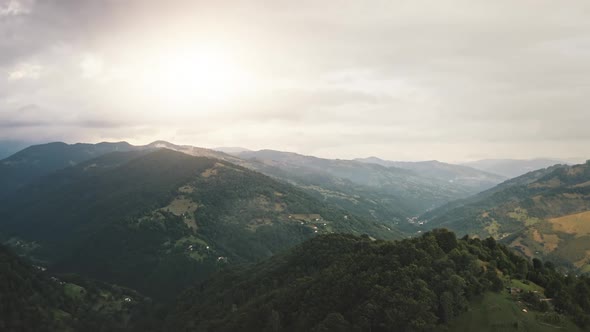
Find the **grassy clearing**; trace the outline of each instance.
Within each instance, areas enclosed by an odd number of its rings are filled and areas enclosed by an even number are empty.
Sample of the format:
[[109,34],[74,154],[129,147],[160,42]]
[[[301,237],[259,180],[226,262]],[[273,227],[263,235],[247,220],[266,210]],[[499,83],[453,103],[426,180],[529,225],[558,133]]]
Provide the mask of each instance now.
[[86,291],[84,288],[74,284],[68,283],[64,284],[64,289],[65,295],[73,299],[79,299],[84,295]]
[[512,279],[510,283],[510,287],[513,287],[520,288],[525,291],[537,291],[541,293],[544,293],[544,289],[540,286],[534,283],[530,282],[526,284],[519,280],[513,279]]
[[475,300],[471,305],[471,309],[457,317],[449,326],[449,331],[478,331],[482,332],[491,331],[495,332],[504,331],[529,331],[533,332],[558,331],[582,331],[571,322],[564,319],[560,326],[553,326],[540,321],[541,313],[530,311],[525,313],[521,310],[524,309],[505,292],[499,293],[490,293],[485,294],[482,298]]
[[585,265],[580,268],[580,272],[583,273],[585,273],[590,274],[590,264],[587,264]]
[[492,221],[488,226],[484,227],[485,231],[488,232],[489,235],[495,238],[499,238],[499,236],[500,224],[494,219],[492,219]]
[[179,239],[175,242],[175,246],[182,247],[186,247],[189,245],[196,245],[206,247],[208,244],[206,242],[199,238],[195,236],[191,235],[192,236],[187,236]]
[[527,210],[522,208],[514,208],[516,209],[512,212],[507,213],[507,215],[511,218],[519,221],[524,223],[525,226],[531,226],[540,222],[541,222],[541,219],[534,217],[529,216]]
[[181,238],[174,243],[175,247],[180,248],[186,251],[191,258],[198,261],[203,261],[208,255],[207,243],[201,239],[192,235],[190,236]]
[[196,231],[197,227],[195,216],[195,213],[199,205],[193,201],[193,200],[182,195],[180,195],[173,200],[169,205],[161,209],[161,210],[169,212],[177,216],[181,216],[186,224],[186,225]]

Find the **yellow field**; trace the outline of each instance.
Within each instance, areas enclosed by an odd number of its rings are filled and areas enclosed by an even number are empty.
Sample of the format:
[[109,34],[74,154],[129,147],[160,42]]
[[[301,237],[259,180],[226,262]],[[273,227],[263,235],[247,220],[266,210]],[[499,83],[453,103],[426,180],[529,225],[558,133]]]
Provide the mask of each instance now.
[[575,235],[578,237],[588,235],[590,235],[590,210],[585,212],[568,215],[556,218],[549,219],[550,224],[551,223],[554,230],[557,231]]
[[216,168],[209,168],[202,172],[201,175],[202,177],[207,178],[218,174],[218,172]]
[[588,181],[586,182],[574,185],[573,187],[576,188],[578,188],[590,186],[590,181]]
[[533,240],[540,243],[543,242],[543,239],[541,235],[537,229],[533,230],[532,235]]
[[558,236],[554,234],[544,234],[543,236],[544,244],[544,248],[545,248],[547,252],[551,252],[557,249],[560,240]]

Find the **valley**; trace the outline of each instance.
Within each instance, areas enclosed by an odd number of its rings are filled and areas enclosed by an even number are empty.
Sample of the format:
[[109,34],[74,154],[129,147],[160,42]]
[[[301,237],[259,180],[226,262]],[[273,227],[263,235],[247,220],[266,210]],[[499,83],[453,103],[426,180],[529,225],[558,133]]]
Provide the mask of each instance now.
[[[159,141],[145,146],[103,143],[96,146],[50,144],[28,148],[0,162],[7,174],[15,175],[0,200],[0,238],[34,270],[36,277],[56,283],[52,292],[89,308],[83,319],[87,324],[98,324],[86,317],[116,317],[124,323],[118,327],[127,330],[235,330],[237,324],[256,331],[270,324],[280,329],[365,329],[392,323],[383,317],[394,313],[373,312],[370,321],[358,317],[370,302],[380,311],[389,304],[416,309],[414,313],[399,311],[393,321],[409,324],[428,324],[426,330],[445,325],[452,331],[479,328],[482,320],[486,326],[515,326],[521,330],[566,329],[578,331],[571,319],[580,315],[573,311],[565,315],[543,313],[503,293],[501,285],[545,291],[549,281],[537,277],[530,265],[507,247],[529,259],[544,259],[560,269],[573,269],[581,273],[590,270],[590,208],[587,191],[590,178],[588,164],[570,166],[560,165],[538,170],[498,184],[504,178],[468,168],[439,163],[407,164],[374,160],[331,160],[275,151],[232,151],[234,155]],[[442,264],[436,259],[452,259],[464,289],[450,298],[436,297],[423,288],[416,302],[399,303],[391,300],[410,289],[424,287],[402,278],[405,273],[414,273],[408,264]],[[50,302],[41,312],[58,313],[49,319],[66,330],[78,330],[77,313],[61,302]],[[323,294],[327,299],[344,289],[354,289],[354,297],[333,299],[333,303],[349,303],[352,307],[339,307],[338,311],[311,298],[292,296],[284,280],[292,280],[297,293]],[[427,284],[452,277],[437,270],[428,272],[423,266],[415,277]],[[387,274],[412,283],[412,287],[395,288],[384,278]],[[139,317],[162,307],[166,308],[160,316],[151,320]],[[455,239],[455,235],[438,228],[447,228],[476,238]],[[378,255],[395,251],[401,265]],[[461,257],[451,249],[460,247],[476,257]],[[509,260],[492,274],[489,267],[501,260]],[[242,317],[261,316],[268,317],[261,321],[242,321]],[[287,309],[287,298],[297,298],[293,305],[304,307]],[[391,288],[389,300],[375,295]],[[497,251],[493,237],[507,246]],[[552,267],[546,278],[558,278]],[[222,307],[216,307],[220,295],[224,299]],[[298,316],[289,316],[288,312],[299,312]],[[531,315],[518,310],[532,310]]]

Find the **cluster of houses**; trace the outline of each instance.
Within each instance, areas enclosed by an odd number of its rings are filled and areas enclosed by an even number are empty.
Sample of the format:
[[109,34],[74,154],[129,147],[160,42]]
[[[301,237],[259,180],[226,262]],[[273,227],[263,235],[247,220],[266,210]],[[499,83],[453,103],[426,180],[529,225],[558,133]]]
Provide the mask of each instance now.
[[406,221],[411,224],[418,225],[424,225],[425,223],[425,221],[421,221],[418,216],[413,216],[415,217],[410,217],[406,218]]
[[[314,233],[318,233],[321,226],[327,226],[327,224],[319,214],[293,214],[288,216],[288,218],[292,220],[297,221],[302,225],[310,224],[309,227],[311,227],[314,231]],[[348,219],[348,215],[347,217],[345,214],[344,219]]]
[[65,285],[65,282],[62,281],[55,277],[50,277],[50,280],[54,282],[59,283],[61,285]]
[[[186,251],[187,251],[191,252],[197,250],[197,245],[191,244],[186,247]],[[206,246],[206,250],[209,251],[210,249],[210,247],[208,246]]]

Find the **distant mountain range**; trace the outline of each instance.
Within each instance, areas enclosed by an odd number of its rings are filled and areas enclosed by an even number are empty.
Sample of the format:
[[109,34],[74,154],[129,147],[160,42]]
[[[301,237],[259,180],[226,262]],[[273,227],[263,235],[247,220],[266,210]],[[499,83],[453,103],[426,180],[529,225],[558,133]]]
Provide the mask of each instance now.
[[400,161],[393,161],[383,160],[376,157],[371,157],[367,158],[354,159],[361,162],[377,164],[387,167],[394,167],[411,170],[421,175],[437,179],[445,180],[452,183],[456,183],[471,189],[475,192],[482,191],[508,179],[507,177],[479,170],[471,167],[440,162],[435,160],[429,161],[410,162]]
[[414,232],[414,225],[407,221],[429,210],[454,200],[467,197],[503,181],[503,177],[465,167],[435,162],[413,163],[397,163],[399,167],[351,160],[331,160],[272,150],[250,151],[241,148],[229,149],[230,154],[214,150],[183,145],[177,145],[163,141],[158,141],[142,146],[134,146],[124,142],[115,143],[79,144],[51,143],[29,147],[5,159],[0,161],[0,198],[49,173],[114,151],[149,151],[161,148],[165,148],[191,155],[219,159],[254,170],[297,186],[317,198],[365,218],[410,232]]
[[483,237],[494,236],[530,257],[548,258],[559,264],[567,264],[583,271],[590,271],[590,196],[590,162],[583,164],[570,166],[558,165],[528,173],[505,182],[493,188],[467,199],[453,202],[424,214],[421,218],[429,228],[445,227],[454,230],[460,234],[471,234]]
[[553,159],[530,159],[526,160],[510,159],[487,159],[465,163],[461,164],[467,166],[477,169],[511,178],[519,176],[529,172],[559,164],[571,164],[571,162]]
[[413,224],[408,222],[414,217],[431,209],[457,199],[467,197],[502,181],[502,177],[485,174],[481,171],[473,170],[471,172],[480,174],[485,180],[480,183],[465,181],[450,181],[447,175],[441,176],[442,172],[437,173],[429,170],[394,167],[352,160],[326,159],[286,152],[270,150],[244,152],[233,154],[245,161],[242,165],[301,187],[317,197],[351,211],[366,218],[391,225],[410,232],[414,230]]
[[213,148],[213,150],[222,152],[230,154],[234,154],[244,152],[253,151],[251,150],[246,148],[238,147],[216,147],[218,148]]

